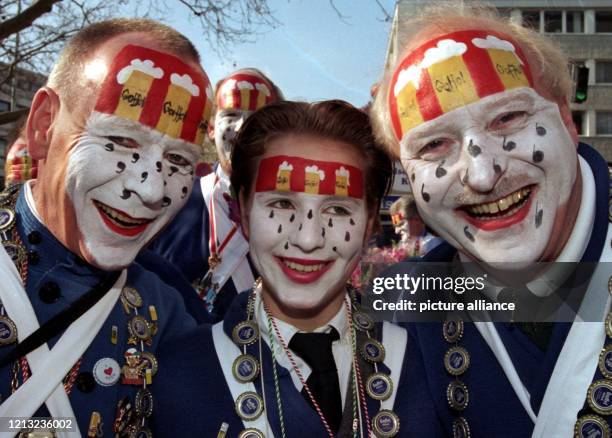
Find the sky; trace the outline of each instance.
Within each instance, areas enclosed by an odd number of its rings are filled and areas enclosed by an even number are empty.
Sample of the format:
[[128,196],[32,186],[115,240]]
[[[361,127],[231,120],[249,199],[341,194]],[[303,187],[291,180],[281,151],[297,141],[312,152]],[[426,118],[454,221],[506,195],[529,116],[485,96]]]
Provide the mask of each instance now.
[[[202,56],[202,64],[213,83],[235,70],[248,67],[259,68],[279,86],[287,99],[312,101],[339,98],[358,106],[364,106],[369,99],[370,86],[381,78],[391,24],[384,21],[384,14],[375,0],[335,0],[334,4],[343,16],[339,17],[328,0],[270,0],[269,4],[279,24],[277,28],[267,30],[263,35],[258,35],[255,43],[246,43],[233,46],[229,53],[219,57],[202,36],[199,23],[190,17],[187,10],[177,6],[164,21],[183,33],[196,44]],[[380,0],[380,4],[392,15],[394,10],[395,0]]]

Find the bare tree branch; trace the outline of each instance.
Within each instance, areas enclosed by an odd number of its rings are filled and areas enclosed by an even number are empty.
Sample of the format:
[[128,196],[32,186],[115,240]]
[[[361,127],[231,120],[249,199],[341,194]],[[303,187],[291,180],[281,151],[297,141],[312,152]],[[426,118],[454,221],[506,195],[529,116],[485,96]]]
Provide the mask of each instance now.
[[36,19],[49,12],[51,12],[54,4],[61,0],[39,0],[19,14],[3,22],[0,26],[0,40],[2,40],[13,34],[17,33],[29,27]]
[[385,22],[389,22],[391,21],[393,17],[392,16],[386,9],[382,3],[381,4],[380,0],[375,0],[376,2],[383,14],[383,18],[382,20],[380,19],[378,20]]

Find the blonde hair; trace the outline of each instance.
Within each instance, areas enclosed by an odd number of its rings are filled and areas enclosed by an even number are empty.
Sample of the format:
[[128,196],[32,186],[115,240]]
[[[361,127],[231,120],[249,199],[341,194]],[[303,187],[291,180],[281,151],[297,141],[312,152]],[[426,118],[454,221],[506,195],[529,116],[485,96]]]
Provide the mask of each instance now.
[[[83,70],[86,63],[97,48],[110,39],[119,35],[131,33],[143,33],[158,43],[158,48],[184,58],[200,62],[199,53],[192,43],[182,34],[168,26],[153,20],[144,19],[118,18],[94,23],[82,29],[65,46],[48,79],[48,85],[59,93],[69,109],[74,108],[74,103],[78,96],[83,94],[86,85],[83,75]],[[90,89],[86,93],[91,94]]]
[[572,87],[567,58],[559,48],[548,38],[532,30],[510,21],[509,18],[501,17],[494,7],[486,4],[464,0],[440,1],[419,8],[407,19],[397,23],[398,35],[398,56],[385,71],[370,112],[375,133],[379,142],[385,146],[391,154],[398,156],[399,143],[393,131],[388,104],[389,89],[392,76],[408,49],[414,49],[413,42],[426,34],[429,38],[464,29],[479,29],[494,30],[512,37],[519,45],[530,64],[535,87],[547,92],[546,96],[559,104],[568,104]]

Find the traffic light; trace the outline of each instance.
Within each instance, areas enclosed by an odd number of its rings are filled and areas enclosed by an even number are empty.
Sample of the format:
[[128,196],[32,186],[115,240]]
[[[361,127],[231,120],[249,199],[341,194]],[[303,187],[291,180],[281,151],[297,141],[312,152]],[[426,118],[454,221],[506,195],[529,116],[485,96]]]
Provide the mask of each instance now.
[[588,94],[588,90],[589,68],[585,66],[575,66],[573,73],[574,85],[574,89],[573,102],[578,103],[583,103],[587,100]]

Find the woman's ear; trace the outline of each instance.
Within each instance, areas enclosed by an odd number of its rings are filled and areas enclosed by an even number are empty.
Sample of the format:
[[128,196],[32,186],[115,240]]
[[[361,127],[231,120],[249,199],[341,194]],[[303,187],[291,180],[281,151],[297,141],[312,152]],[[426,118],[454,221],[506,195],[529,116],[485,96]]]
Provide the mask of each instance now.
[[46,159],[52,136],[53,125],[60,108],[60,100],[55,91],[48,87],[43,87],[37,91],[33,99],[26,124],[26,129],[28,145],[28,154],[35,160],[42,160]]
[[250,209],[249,198],[246,194],[244,187],[242,187],[238,195],[238,201],[240,216],[240,223],[243,234],[248,242],[249,238],[249,217],[248,213]]

